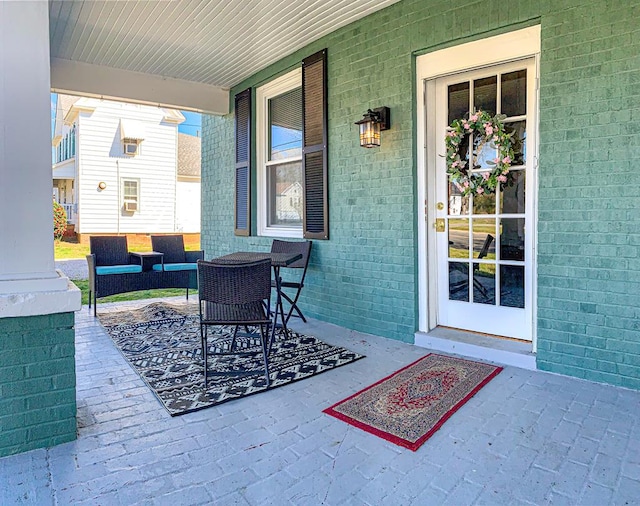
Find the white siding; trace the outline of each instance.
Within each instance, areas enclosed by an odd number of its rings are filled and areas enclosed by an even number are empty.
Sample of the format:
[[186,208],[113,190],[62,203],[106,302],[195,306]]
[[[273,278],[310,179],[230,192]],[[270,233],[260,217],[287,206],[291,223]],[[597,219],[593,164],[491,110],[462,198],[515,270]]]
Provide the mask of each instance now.
[[201,203],[201,185],[199,181],[188,182],[184,181],[178,181],[177,186],[176,213],[176,231],[186,233],[200,233]]
[[[79,169],[78,187],[79,195],[79,223],[76,230],[81,233],[145,233],[174,231],[175,215],[177,144],[177,125],[162,122],[164,111],[155,107],[121,103],[92,99],[96,108],[92,113],[80,112],[78,120],[77,154]],[[145,124],[145,139],[141,142],[139,154],[132,157],[124,155],[119,127],[121,118],[136,120]],[[130,213],[122,211],[122,178],[139,179],[140,196],[138,212]],[[103,191],[97,187],[101,180],[107,185]]]

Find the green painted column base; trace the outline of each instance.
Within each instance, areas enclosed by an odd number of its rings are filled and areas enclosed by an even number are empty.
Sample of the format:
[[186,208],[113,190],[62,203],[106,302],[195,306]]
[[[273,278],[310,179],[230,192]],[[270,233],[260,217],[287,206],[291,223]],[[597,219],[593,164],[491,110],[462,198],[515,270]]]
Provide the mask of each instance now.
[[0,457],[43,447],[47,447],[74,440],[76,436],[75,347],[74,312],[22,317],[0,318]]

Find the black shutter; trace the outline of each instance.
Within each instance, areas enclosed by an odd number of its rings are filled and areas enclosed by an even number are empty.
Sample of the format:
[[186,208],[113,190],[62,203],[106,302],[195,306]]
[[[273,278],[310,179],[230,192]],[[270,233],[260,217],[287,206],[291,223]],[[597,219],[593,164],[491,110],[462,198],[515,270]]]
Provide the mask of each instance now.
[[327,53],[326,48],[302,61],[303,126],[304,130],[303,139],[302,162],[304,183],[304,207],[303,230],[304,237],[310,239],[328,239],[329,234],[328,203],[327,127],[327,84],[326,57]]
[[251,143],[251,88],[235,95],[235,138],[236,142],[235,163],[235,235],[244,236],[250,236],[250,187],[251,179],[250,175]]

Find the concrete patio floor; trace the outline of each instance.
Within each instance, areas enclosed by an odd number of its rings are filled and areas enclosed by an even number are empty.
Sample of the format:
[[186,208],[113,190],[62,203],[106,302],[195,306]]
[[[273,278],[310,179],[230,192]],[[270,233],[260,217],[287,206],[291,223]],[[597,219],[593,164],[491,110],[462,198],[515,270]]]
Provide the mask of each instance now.
[[[322,413],[323,409],[430,352],[426,349],[317,322],[295,323],[295,329],[367,355],[363,360],[277,389],[196,412],[172,418],[127,363],[86,307],[76,315],[78,438],[75,442],[0,459],[0,505],[115,505],[268,504],[325,505],[544,504],[614,505],[640,504],[640,393],[551,374],[508,367],[452,416],[416,453],[403,449]],[[148,301],[114,305],[100,304],[98,311],[144,305]]]

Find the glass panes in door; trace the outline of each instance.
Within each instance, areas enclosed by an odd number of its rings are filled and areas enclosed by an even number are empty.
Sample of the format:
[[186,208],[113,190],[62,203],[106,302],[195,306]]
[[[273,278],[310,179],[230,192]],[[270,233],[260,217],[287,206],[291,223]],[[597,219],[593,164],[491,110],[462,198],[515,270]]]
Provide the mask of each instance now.
[[[507,181],[501,184],[494,194],[463,196],[453,183],[449,181],[447,214],[449,282],[449,300],[493,306],[524,308],[525,280],[525,250],[527,227],[525,212],[525,196],[527,120],[526,113],[527,69],[498,73],[452,84],[447,87],[448,123],[458,118],[467,117],[475,111],[484,110],[492,115],[503,114],[506,128],[512,135],[514,155]],[[467,138],[460,146],[461,160],[475,160],[474,170],[480,171],[490,169],[497,150],[488,143],[481,147],[477,139]]]

